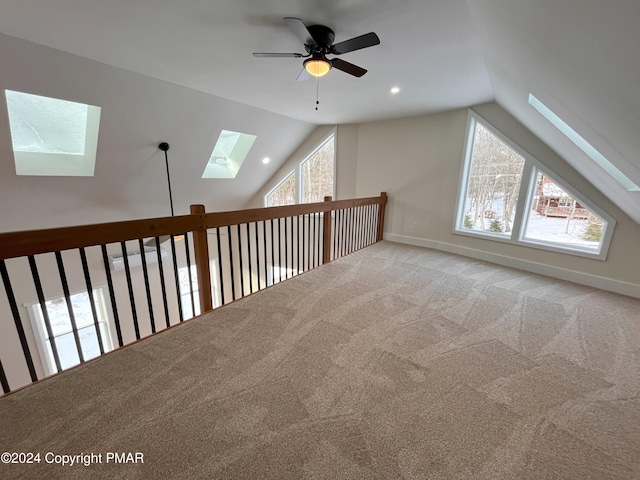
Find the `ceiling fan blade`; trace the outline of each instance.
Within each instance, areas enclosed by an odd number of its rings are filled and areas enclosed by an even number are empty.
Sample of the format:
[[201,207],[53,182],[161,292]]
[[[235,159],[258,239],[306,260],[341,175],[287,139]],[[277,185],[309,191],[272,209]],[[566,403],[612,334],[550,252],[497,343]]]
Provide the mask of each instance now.
[[301,58],[305,56],[305,55],[298,53],[253,53],[253,56],[259,58]]
[[333,67],[337,68],[337,69],[347,73],[356,77],[362,77],[367,71],[367,70],[338,58],[335,58],[330,61]]
[[307,70],[303,67],[302,71],[301,71],[296,80],[299,81],[308,81],[311,76]]
[[353,38],[333,45],[332,49],[332,53],[337,54],[342,54],[361,49],[373,46],[380,44],[380,38],[373,32]]
[[305,45],[316,45],[316,41],[315,41],[307,28],[304,24],[301,19],[292,17],[284,17],[283,19],[287,25]]

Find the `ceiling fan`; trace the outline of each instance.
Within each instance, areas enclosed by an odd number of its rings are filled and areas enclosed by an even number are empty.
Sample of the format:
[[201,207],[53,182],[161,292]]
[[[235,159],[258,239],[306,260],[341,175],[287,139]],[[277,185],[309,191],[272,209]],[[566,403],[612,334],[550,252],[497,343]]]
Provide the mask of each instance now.
[[307,58],[304,62],[304,67],[296,80],[301,81],[309,80],[310,76],[320,77],[328,73],[332,67],[357,77],[363,76],[367,70],[339,58],[327,59],[326,54],[338,55],[380,44],[379,36],[372,32],[341,42],[334,44],[335,34],[331,28],[321,25],[312,25],[307,27],[299,18],[289,17],[283,17],[287,25],[303,43],[307,53],[253,53],[253,57],[266,58]]

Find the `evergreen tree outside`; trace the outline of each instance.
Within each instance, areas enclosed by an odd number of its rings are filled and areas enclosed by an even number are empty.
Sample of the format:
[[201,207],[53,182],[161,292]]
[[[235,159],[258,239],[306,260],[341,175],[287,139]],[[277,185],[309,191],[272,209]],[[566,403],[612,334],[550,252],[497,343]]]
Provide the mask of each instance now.
[[496,219],[494,219],[491,223],[489,229],[490,232],[501,233],[503,232],[502,229],[500,222]]
[[600,241],[602,233],[603,227],[603,221],[596,216],[592,214],[588,217],[584,233],[583,234],[583,239],[589,241]]
[[521,155],[487,128],[480,123],[476,123],[474,133],[466,195],[463,211],[478,222],[469,227],[464,224],[464,228],[497,232],[491,229],[492,222],[485,223],[490,217],[484,214],[489,211],[496,211],[500,212],[504,222],[504,230],[500,226],[500,233],[510,233],[514,218],[525,160]]
[[463,222],[463,227],[469,229],[473,229],[474,227],[474,225],[471,219],[470,214],[465,214]]

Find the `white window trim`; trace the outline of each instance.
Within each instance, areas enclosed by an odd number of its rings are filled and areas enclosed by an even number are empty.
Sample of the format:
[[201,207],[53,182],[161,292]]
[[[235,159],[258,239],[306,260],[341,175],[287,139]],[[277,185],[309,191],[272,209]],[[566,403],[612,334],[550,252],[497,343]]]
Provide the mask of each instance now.
[[[94,176],[97,151],[97,145],[100,125],[101,107],[85,104],[87,108],[84,154],[76,154],[41,152],[17,151],[12,147],[17,175],[32,176]],[[78,103],[68,100],[51,97],[45,97],[67,102]],[[42,96],[25,92],[15,91],[22,94]],[[7,91],[5,89],[5,101],[7,101]],[[11,139],[13,146],[13,133]]]
[[[216,258],[209,261],[210,277],[210,283],[212,290],[212,306],[214,309],[221,306],[220,299],[220,291]],[[182,302],[182,297],[186,297],[189,304],[190,304],[190,297],[191,293],[190,284],[187,288],[185,292],[180,291],[180,298]],[[200,285],[198,285],[196,289],[193,290],[194,296],[194,301],[196,308],[199,308],[199,301],[195,298],[197,293],[199,299]],[[186,263],[178,266],[179,270],[188,268]],[[197,265],[191,263],[191,269],[194,269],[197,274]],[[198,315],[194,315],[188,319],[191,319],[202,314],[201,311]],[[183,309],[183,315],[184,313],[184,307]]]
[[[572,187],[551,169],[535,158],[506,136],[482,116],[470,109],[468,113],[467,124],[465,132],[466,139],[459,185],[453,229],[454,234],[484,239],[560,253],[600,260],[606,260],[616,222],[614,218]],[[474,139],[470,132],[475,132],[475,126],[478,121],[488,130],[525,159],[517,204],[511,234],[507,236],[484,231],[476,231],[463,228],[464,204],[467,194],[469,174],[471,165],[470,158],[472,151]],[[541,171],[566,192],[606,222],[607,226],[604,230],[599,249],[595,251],[548,242],[542,240],[526,238],[526,224],[528,220],[538,171]]]
[[268,205],[268,197],[274,193],[277,190],[287,181],[288,181],[293,175],[296,181],[296,197],[298,194],[298,185],[299,183],[298,178],[296,175],[296,170],[292,170],[275,186],[266,194],[264,196],[264,204],[266,208]]
[[[613,235],[613,231],[616,221],[599,207],[586,198],[554,173],[548,173],[549,169],[542,165],[534,159],[529,178],[529,183],[523,212],[527,213],[520,218],[521,227],[519,230],[518,241],[524,244],[528,244],[540,249],[552,251],[561,251],[565,253],[568,249],[573,255],[584,256],[590,258],[594,257],[605,260],[610,244]],[[535,194],[536,182],[538,173],[542,173],[568,194],[607,223],[597,251],[577,247],[560,246],[553,242],[536,239],[526,238],[527,224],[529,220],[531,212],[531,203]]]
[[264,206],[268,207],[268,202],[267,198],[285,182],[293,174],[295,175],[296,185],[295,184],[296,200],[297,205],[302,203],[302,167],[310,158],[332,138],[334,139],[334,166],[332,192],[332,199],[335,200],[337,181],[337,174],[336,161],[338,153],[338,137],[336,128],[333,128],[309,153],[304,156],[302,160],[297,163],[296,167],[286,175],[271,189],[264,195]]
[[298,203],[302,203],[303,195],[302,189],[303,183],[303,165],[310,160],[312,156],[322,148],[333,138],[334,144],[333,173],[331,197],[335,200],[336,182],[336,175],[337,171],[336,167],[337,147],[337,136],[334,128],[318,145],[318,146],[309,153],[298,165],[298,173],[296,194]]
[[[46,345],[46,338],[48,334],[41,320],[37,307],[40,306],[40,301],[30,302],[23,304],[27,309],[41,362],[42,367],[47,376],[59,373],[55,364],[51,362]],[[103,301],[101,303],[106,317],[105,321],[99,323],[105,323],[106,327],[106,337],[107,344],[103,345],[105,353],[113,350],[115,345],[112,333],[116,331],[113,313],[110,304],[107,300],[108,289],[106,285],[93,286],[93,291],[101,291]],[[45,302],[65,297],[63,296],[53,296],[45,298]],[[80,290],[78,291],[70,292],[70,296],[87,292],[87,290]]]

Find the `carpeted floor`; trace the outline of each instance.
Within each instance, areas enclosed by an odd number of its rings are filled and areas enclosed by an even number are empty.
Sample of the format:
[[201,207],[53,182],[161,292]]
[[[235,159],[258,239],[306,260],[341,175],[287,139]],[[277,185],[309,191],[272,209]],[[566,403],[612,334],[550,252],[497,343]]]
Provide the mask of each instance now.
[[[329,479],[620,479],[640,478],[640,300],[425,249],[383,242],[100,359],[0,399],[0,451],[41,453],[41,464],[0,464],[0,478],[286,479],[290,478]],[[48,454],[95,454],[92,465],[57,466],[44,458]],[[144,463],[106,464],[107,452],[142,453]]]

